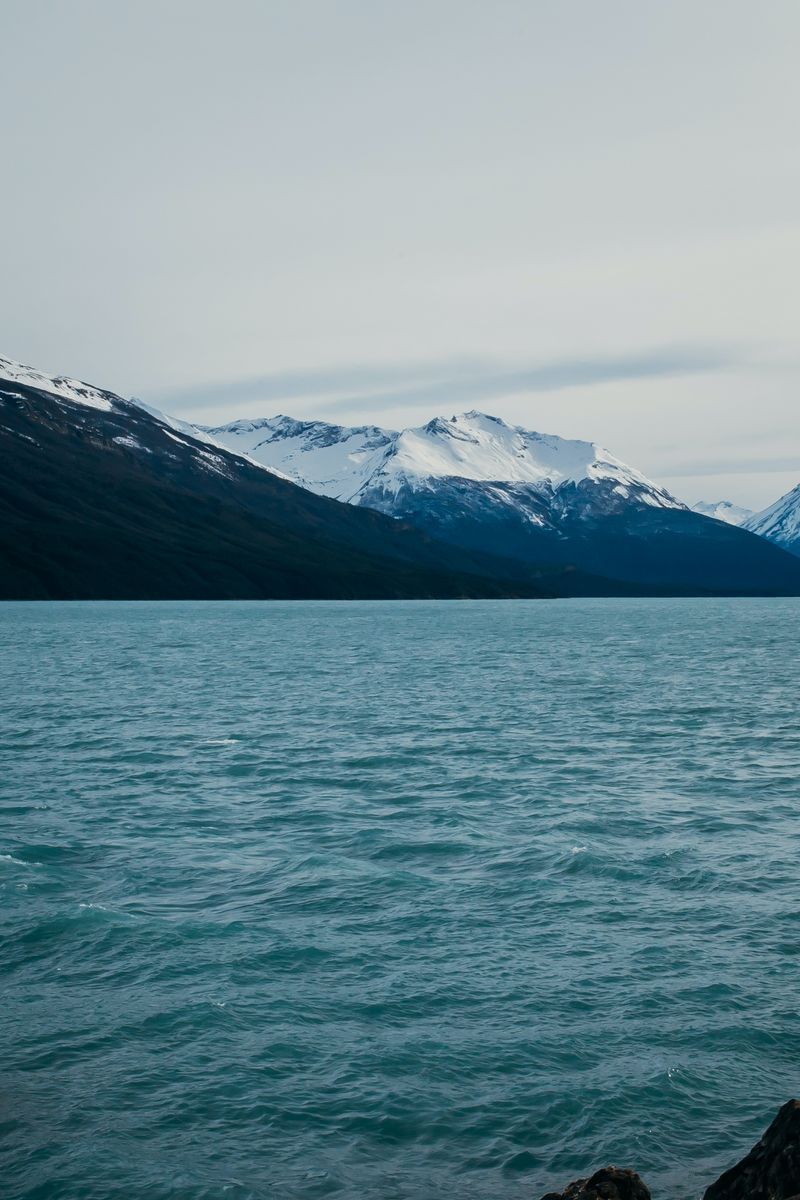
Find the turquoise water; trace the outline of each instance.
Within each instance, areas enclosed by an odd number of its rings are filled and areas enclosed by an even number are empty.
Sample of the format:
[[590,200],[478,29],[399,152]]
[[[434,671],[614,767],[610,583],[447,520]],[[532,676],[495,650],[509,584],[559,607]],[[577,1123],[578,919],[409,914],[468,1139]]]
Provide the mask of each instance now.
[[781,1102],[800,1091],[800,745],[796,600],[598,600],[573,602],[1,605],[0,834],[0,1175],[4,1197],[114,1200],[287,1198],[525,1200],[607,1161],[635,1165],[664,1200],[695,1196],[754,1141]]

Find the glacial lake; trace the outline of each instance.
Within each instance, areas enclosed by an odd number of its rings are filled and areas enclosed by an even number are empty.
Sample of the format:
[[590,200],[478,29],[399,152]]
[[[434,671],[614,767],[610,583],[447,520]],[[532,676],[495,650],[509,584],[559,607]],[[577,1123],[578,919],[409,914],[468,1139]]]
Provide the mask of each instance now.
[[609,1162],[637,1168],[660,1200],[688,1200],[741,1157],[800,1084],[800,600],[667,599],[528,602],[0,604],[0,1041],[0,1179],[9,1200],[317,1200],[529,1200]]

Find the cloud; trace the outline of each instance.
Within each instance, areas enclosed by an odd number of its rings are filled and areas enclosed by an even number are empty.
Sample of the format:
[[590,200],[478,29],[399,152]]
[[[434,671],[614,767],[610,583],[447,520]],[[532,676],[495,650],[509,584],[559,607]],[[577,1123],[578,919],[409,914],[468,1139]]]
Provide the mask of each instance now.
[[710,346],[692,347],[673,346],[608,357],[573,357],[546,362],[512,365],[480,358],[452,358],[426,363],[375,365],[359,364],[317,369],[276,372],[248,378],[177,389],[153,398],[171,411],[225,406],[233,417],[258,402],[269,416],[276,405],[302,399],[316,411],[381,412],[388,409],[468,405],[518,394],[554,391],[623,381],[722,371],[743,363],[742,351]]

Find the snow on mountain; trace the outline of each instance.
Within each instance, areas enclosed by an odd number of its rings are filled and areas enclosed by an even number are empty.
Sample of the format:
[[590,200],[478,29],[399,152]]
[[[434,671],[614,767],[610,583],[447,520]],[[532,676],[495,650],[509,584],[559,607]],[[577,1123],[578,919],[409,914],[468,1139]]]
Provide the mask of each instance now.
[[183,434],[196,441],[200,441],[216,449],[223,449],[244,459],[285,479],[289,478],[278,469],[261,462],[257,462],[241,448],[231,447],[201,426],[195,425],[173,417],[136,399],[129,402],[144,410],[151,416],[174,431],[171,435],[176,441],[188,444],[176,434]]
[[735,526],[741,526],[754,515],[753,510],[737,505],[727,499],[715,502],[698,501],[693,507],[693,511]]
[[[248,457],[242,449],[228,446],[200,427],[170,416],[136,399],[126,399],[116,394],[68,377],[48,375],[0,355],[0,380],[39,390],[68,403],[109,413],[120,407],[131,406],[142,410],[174,432],[170,436],[183,445],[189,445],[180,435],[235,454],[241,457]],[[255,464],[276,474],[282,473],[260,462]],[[129,448],[136,449],[135,439],[130,439]]]
[[392,431],[373,426],[347,427],[286,417],[239,421],[207,431],[221,442],[284,474],[308,490],[390,515],[446,544],[523,563],[557,566],[667,594],[762,594],[769,591],[800,595],[800,566],[782,551],[736,526],[695,512],[596,443],[531,432],[493,416],[472,411],[449,419],[438,417],[417,428]]
[[[800,526],[800,488],[761,515],[764,537],[696,513],[597,444],[535,433],[475,411],[397,432],[370,425],[353,428],[281,417],[204,430],[106,390],[0,359],[0,434],[17,452],[8,456],[4,486],[24,498],[22,521],[38,520],[37,538],[27,540],[13,523],[5,525],[6,570],[17,571],[21,546],[30,559],[8,594],[28,594],[33,579],[39,595],[61,595],[69,580],[59,582],[51,567],[68,554],[80,595],[347,595],[474,594],[541,594],[543,578],[568,594],[800,594],[800,560],[785,551]],[[112,506],[120,479],[129,490],[114,510],[138,548],[135,571],[112,522],[97,545],[92,530],[68,514]],[[401,519],[398,523],[330,501],[330,497]],[[213,554],[199,554],[198,529],[205,525]],[[389,547],[403,568],[384,562]],[[308,490],[288,486],[274,475],[281,474]],[[57,475],[60,492],[55,506],[51,484]]]
[[[95,388],[89,397],[69,384],[67,397],[57,392],[52,377],[0,365],[0,506],[0,599],[360,599],[443,597],[536,597],[570,593],[596,583],[556,568],[513,563],[442,544],[376,512],[316,496],[237,453],[199,441],[196,432],[152,414],[143,406]],[[604,591],[619,589],[612,580],[601,581]]]
[[96,388],[79,381],[61,376],[49,376],[0,355],[0,378],[44,391],[74,403],[83,405],[107,412],[112,410],[112,396]]
[[380,464],[396,435],[369,425],[351,429],[322,422],[306,422],[283,416],[268,419],[241,420],[216,428],[200,427],[204,433],[236,453],[240,453],[318,494],[355,503],[356,495]]
[[421,427],[396,432],[369,426],[350,428],[319,422],[301,422],[285,416],[253,421],[239,421],[206,431],[224,445],[245,452],[257,461],[285,472],[288,477],[312,491],[342,500],[391,511],[401,492],[431,490],[440,482],[455,480],[512,485],[549,494],[569,484],[604,483],[621,500],[631,499],[653,507],[684,508],[674,497],[595,443],[535,433],[486,414],[473,411],[447,419],[438,417]]
[[799,484],[768,507],[750,517],[744,524],[744,528],[759,535],[800,556],[800,484]]
[[[284,416],[260,420],[241,420],[215,428],[193,425],[144,404],[70,378],[49,375],[0,356],[0,378],[43,391],[69,403],[111,412],[115,405],[135,405],[171,429],[178,438],[187,437],[239,455],[318,494],[400,515],[396,510],[399,494],[431,490],[440,481],[465,480],[480,484],[498,483],[524,492],[551,493],[569,484],[602,483],[611,488],[618,501],[632,500],[655,507],[684,508],[671,495],[595,443],[530,432],[492,416],[473,411],[447,419],[438,417],[418,428],[390,432],[373,425],[350,428],[318,421],[300,421]],[[512,492],[506,491],[497,499],[507,505]],[[538,514],[528,514],[530,520],[540,521]]]

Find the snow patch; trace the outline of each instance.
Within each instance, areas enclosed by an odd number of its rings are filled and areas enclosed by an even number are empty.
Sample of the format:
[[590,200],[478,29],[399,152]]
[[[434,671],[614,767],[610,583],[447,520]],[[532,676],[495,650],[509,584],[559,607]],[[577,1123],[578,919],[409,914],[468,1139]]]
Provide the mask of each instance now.
[[113,404],[111,395],[80,381],[61,376],[49,376],[24,365],[0,356],[0,377],[53,395],[58,398],[106,412],[112,411]]
[[15,430],[10,427],[4,425],[0,427],[7,432],[31,443],[36,446],[40,444],[32,437],[19,431]]
[[116,436],[112,438],[113,443],[148,453],[152,453],[149,449],[141,444],[137,439],[131,436]]

